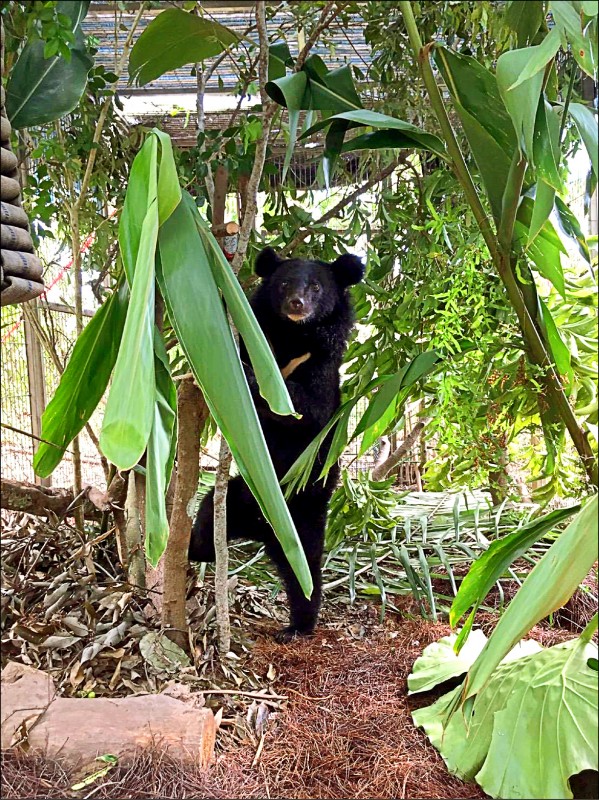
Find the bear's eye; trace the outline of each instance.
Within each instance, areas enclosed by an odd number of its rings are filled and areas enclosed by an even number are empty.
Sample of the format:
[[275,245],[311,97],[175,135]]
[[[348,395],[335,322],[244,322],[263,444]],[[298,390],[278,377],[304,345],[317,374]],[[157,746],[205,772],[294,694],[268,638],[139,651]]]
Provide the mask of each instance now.
[[287,288],[289,285],[289,281],[285,280],[284,280],[280,282],[280,287],[283,288]]
[[319,292],[321,288],[319,284],[315,282],[311,284],[311,287],[314,292]]

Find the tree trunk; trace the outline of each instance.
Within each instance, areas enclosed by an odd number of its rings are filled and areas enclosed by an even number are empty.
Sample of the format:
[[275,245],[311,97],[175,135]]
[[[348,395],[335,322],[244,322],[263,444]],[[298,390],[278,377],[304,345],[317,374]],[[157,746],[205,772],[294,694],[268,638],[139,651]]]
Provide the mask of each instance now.
[[178,391],[178,434],[177,457],[177,478],[168,540],[163,559],[164,585],[162,623],[169,638],[185,650],[189,649],[185,610],[188,556],[192,517],[189,512],[190,504],[197,491],[199,477],[200,443],[201,430],[208,414],[208,410],[201,392],[191,379],[181,381]]
[[401,459],[413,446],[420,436],[427,423],[422,421],[417,423],[404,440],[388,458],[374,468],[372,472],[372,479],[378,481],[383,480],[398,464]]
[[145,488],[142,477],[132,469],[128,474],[128,488],[125,506],[125,537],[127,556],[127,578],[129,583],[138,589],[145,589],[145,574],[144,527],[142,522],[144,514],[145,500]]
[[225,656],[230,650],[230,640],[231,636],[228,600],[228,552],[226,502],[229,473],[232,457],[231,453],[225,438],[221,435],[221,442],[219,456],[219,462],[216,477],[214,497],[214,538],[216,567],[215,572],[215,599],[218,646],[221,657]]

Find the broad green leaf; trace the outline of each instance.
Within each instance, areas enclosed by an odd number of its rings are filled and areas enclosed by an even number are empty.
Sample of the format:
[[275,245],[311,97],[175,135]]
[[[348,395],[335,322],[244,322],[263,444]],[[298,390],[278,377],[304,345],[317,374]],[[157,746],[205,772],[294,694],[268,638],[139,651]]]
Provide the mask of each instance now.
[[129,59],[129,81],[144,86],[167,72],[180,68],[187,64],[194,64],[219,54],[229,46],[239,42],[239,37],[233,31],[217,22],[186,12],[179,8],[167,8],[156,16],[146,27],[132,48]]
[[206,223],[199,214],[192,197],[185,193],[184,200],[192,214],[199,233],[199,247],[202,258],[211,267],[213,278],[222,294],[231,317],[245,344],[260,390],[260,394],[268,403],[272,411],[278,414],[300,416],[295,411],[285,383],[263,332],[256,320],[249,303],[232,269]]
[[598,551],[598,503],[596,494],[583,508],[528,575],[524,583],[500,619],[483,652],[469,673],[464,699],[471,697],[482,689],[505,654],[540,620],[548,616],[566,603],[583,580],[597,559]]
[[[565,283],[559,250],[549,241],[539,234],[531,243],[526,252],[533,262],[538,272],[553,284],[563,297],[565,297]],[[528,228],[520,222],[516,222],[514,228],[514,241],[524,248],[528,238]]]
[[[141,171],[148,176],[148,189],[143,222],[139,238],[137,254],[132,253],[135,263],[129,308],[105,411],[100,439],[100,446],[105,456],[120,469],[130,469],[138,462],[146,448],[154,419],[155,387],[153,332],[155,281],[154,261],[159,224],[157,194],[157,157],[158,141],[155,136],[150,136],[135,159],[147,163]],[[133,209],[139,218],[144,211],[142,207]]]
[[56,7],[57,12],[70,17],[75,40],[69,63],[60,55],[44,58],[45,42],[40,40],[27,43],[11,71],[6,88],[6,112],[14,129],[40,125],[59,118],[76,108],[87,83],[87,76],[94,62],[87,51],[81,25],[89,6],[89,0],[72,2],[62,0]]
[[277,103],[291,110],[298,111],[309,107],[308,80],[305,72],[300,71],[267,83],[265,88],[268,95]]
[[[539,233],[539,237],[549,244],[559,252],[568,255],[568,251],[564,245],[560,236],[549,219],[542,227]],[[531,197],[524,195],[521,199],[518,209],[517,216],[517,221],[527,228],[530,227],[534,202]]]
[[580,136],[583,141],[588,153],[596,179],[599,179],[599,155],[598,132],[598,126],[596,113],[584,105],[577,103],[571,103],[568,110],[574,121],[578,130]]
[[284,160],[282,172],[281,181],[284,182],[292,159],[297,139],[297,132],[300,112],[297,110],[288,109],[288,127],[289,139],[286,150]]
[[[487,638],[481,630],[475,630],[458,652],[456,646],[457,638],[456,634],[452,634],[430,644],[424,649],[422,654],[416,661],[408,678],[408,694],[414,694],[431,690],[448,680],[464,675],[475,662],[487,642]],[[519,643],[504,659],[504,663],[541,650],[541,646],[534,641],[528,640]]]
[[530,798],[573,797],[569,782],[571,776],[585,770],[596,770],[598,757],[597,734],[597,674],[588,664],[589,658],[597,656],[597,645],[574,640],[539,653],[527,660],[521,672],[516,664],[513,674],[517,681],[505,706],[494,713],[492,737],[487,757],[477,777],[477,781],[486,793],[493,797]]
[[71,356],[54,394],[43,413],[41,437],[55,446],[41,442],[33,460],[34,471],[43,478],[49,476],[60,462],[68,445],[87,423],[105,392],[116,360],[127,312],[128,298],[128,287],[123,283],[103,304],[85,327],[75,344]]
[[165,499],[175,456],[177,436],[176,422],[177,410],[177,394],[175,385],[171,377],[168,358],[161,335],[155,327],[154,333],[156,396],[153,421],[147,447],[146,464],[145,537],[145,549],[148,560],[155,568],[166,547],[169,533],[169,523],[166,511]]
[[[416,725],[423,728],[453,774],[467,780],[475,779],[490,796],[501,798],[572,798],[568,780],[571,776],[585,769],[595,769],[597,760],[597,676],[588,662],[597,654],[597,647],[582,637],[544,650],[535,643],[523,642],[508,655],[493,673],[487,685],[467,708],[459,708],[460,686],[430,706],[416,710],[412,715]],[[446,656],[448,648],[444,648],[438,655]],[[439,662],[438,668],[441,672],[445,666]]]
[[495,76],[471,57],[456,53],[443,47],[435,47],[434,59],[447,85],[486,190],[496,222],[501,218],[503,196],[516,143],[513,125],[499,93]]
[[563,189],[563,182],[559,173],[559,166],[561,157],[559,143],[560,121],[555,111],[545,99],[540,97],[535,124],[534,139],[534,158],[537,174],[548,184],[559,191]]
[[597,16],[599,12],[599,4],[598,0],[580,0],[580,5],[584,13],[588,16]]
[[517,35],[517,41],[518,47],[524,47],[531,43],[539,30],[545,18],[544,7],[542,0],[513,0],[506,4],[505,17],[505,22]]
[[325,110],[335,114],[352,109],[361,109],[363,105],[355,89],[351,72],[349,66],[344,66],[323,75],[322,82],[315,80],[310,81],[311,107],[317,110]]
[[564,203],[558,195],[555,200],[556,217],[563,234],[571,239],[577,246],[582,257],[589,263],[591,261],[588,244],[586,238],[581,229],[578,220],[565,203]]
[[502,101],[496,77],[473,57],[460,54],[438,45],[434,50],[434,59],[454,100],[486,130],[507,155],[509,164],[517,142],[510,116]]
[[228,442],[240,472],[270,523],[303,590],[308,597],[312,591],[312,582],[306,559],[287,506],[284,501],[265,441],[213,274],[214,256],[208,264],[197,257],[201,252],[200,235],[192,212],[186,201],[180,204],[160,229],[159,238],[160,258],[157,264],[157,278],[174,329],[213,416]]
[[556,194],[556,190],[540,178],[536,184],[532,217],[526,244],[526,248],[528,248],[543,226],[549,217],[553,209]]
[[[596,54],[593,50],[591,39],[593,32],[588,36],[583,32],[581,16],[575,10],[572,3],[561,0],[552,0],[549,4],[549,8],[552,14],[555,25],[559,32],[564,49],[567,50],[567,44],[570,43],[572,54],[583,71],[592,78],[596,77],[597,69]],[[594,33],[596,39],[596,27]]]
[[527,51],[528,55],[528,59],[524,68],[517,79],[509,88],[511,91],[546,67],[547,64],[554,58],[560,47],[560,37],[557,29],[553,28],[539,45],[522,49]]
[[536,48],[524,48],[503,53],[497,61],[496,74],[498,88],[504,103],[511,117],[520,150],[524,153],[530,163],[534,165],[534,151],[533,137],[537,110],[543,82],[543,75],[541,71],[536,73],[519,85],[513,88],[519,76],[526,68],[531,58],[531,51]]
[[[426,149],[434,152],[438,152],[430,147],[431,142],[426,144],[423,137],[414,138],[400,131],[392,130],[381,130],[361,135],[353,138],[343,144],[340,149],[342,153],[360,150],[391,149]],[[432,143],[436,147],[437,143]]]
[[541,297],[538,297],[542,312],[542,319],[545,330],[547,340],[549,344],[554,363],[559,374],[565,382],[567,387],[571,389],[574,379],[574,375],[571,364],[571,358],[569,349],[562,339],[551,312]]
[[405,400],[409,392],[409,389],[403,388],[396,396],[379,419],[372,425],[366,429],[363,435],[358,454],[361,458],[386,432],[396,421],[401,412]]
[[445,146],[439,138],[426,132],[410,123],[376,112],[363,109],[359,110],[349,111],[335,114],[316,124],[303,134],[302,139],[338,120],[352,123],[356,126],[366,126],[400,131],[411,138],[415,144],[411,146],[420,146],[445,157]]
[[293,60],[288,46],[286,41],[270,45],[268,56],[268,81],[276,80],[285,76],[287,67],[293,66]]
[[511,563],[524,554],[536,542],[579,510],[581,506],[574,506],[566,509],[558,509],[528,523],[517,530],[499,539],[492,541],[488,549],[478,557],[461,583],[457,594],[453,601],[449,616],[450,626],[455,627],[472,606],[475,613],[496,581],[505,576],[507,570]]
[[409,388],[422,377],[429,373],[441,359],[440,354],[433,350],[418,355],[405,367],[381,385],[362,417],[356,428],[354,436],[362,434],[370,427],[384,414],[388,407],[395,399],[400,389]]

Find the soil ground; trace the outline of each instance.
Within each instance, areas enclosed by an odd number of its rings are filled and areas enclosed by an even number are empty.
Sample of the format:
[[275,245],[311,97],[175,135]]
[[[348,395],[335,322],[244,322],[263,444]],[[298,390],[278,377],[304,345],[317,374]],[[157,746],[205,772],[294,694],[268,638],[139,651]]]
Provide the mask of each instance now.
[[[340,798],[429,798],[438,800],[485,797],[480,788],[449,775],[439,754],[411,721],[411,710],[432,698],[416,700],[407,696],[407,675],[425,646],[451,631],[446,624],[422,620],[410,598],[399,598],[400,612],[388,612],[381,622],[377,603],[359,600],[352,607],[345,597],[330,595],[325,599],[320,628],[314,637],[279,646],[270,636],[285,616],[281,599],[240,580],[232,607],[235,654],[223,665],[214,655],[210,592],[190,594],[189,608],[195,652],[194,665],[173,675],[155,673],[140,655],[139,639],[157,623],[147,619],[105,561],[90,562],[87,550],[79,554],[66,529],[46,529],[36,521],[11,520],[3,535],[3,659],[20,660],[51,672],[61,693],[74,696],[89,694],[116,696],[138,691],[160,691],[171,680],[183,680],[193,688],[211,687],[206,701],[215,711],[222,710],[222,723],[218,733],[216,763],[204,772],[183,767],[158,750],[140,755],[134,763],[115,766],[77,791],[70,788],[95,770],[73,771],[29,753],[3,752],[1,796],[7,800],[77,798],[179,798],[311,798],[325,800]],[[571,618],[537,626],[530,634],[547,647],[580,631],[594,604],[584,592],[571,606]],[[83,664],[82,652],[90,641],[101,643],[106,630],[123,624],[123,637]],[[53,650],[43,648],[44,638],[62,636],[70,625],[82,638]],[[48,597],[67,581],[69,587],[64,604],[48,615]],[[487,634],[496,622],[496,615],[487,612],[476,617]],[[591,594],[596,598],[596,573],[591,578]],[[265,703],[248,695],[265,693]]]

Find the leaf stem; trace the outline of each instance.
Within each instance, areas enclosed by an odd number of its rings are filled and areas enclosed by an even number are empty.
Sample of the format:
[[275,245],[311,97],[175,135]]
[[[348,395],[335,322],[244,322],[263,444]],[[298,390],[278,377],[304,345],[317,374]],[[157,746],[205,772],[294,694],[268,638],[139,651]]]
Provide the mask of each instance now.
[[572,65],[572,69],[563,108],[558,139],[558,144],[561,145],[568,111],[573,91],[573,88],[576,75],[576,69],[574,65]]

